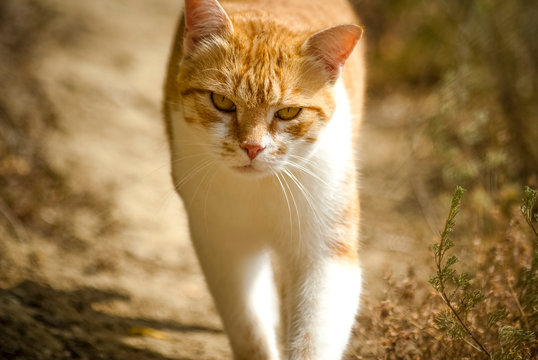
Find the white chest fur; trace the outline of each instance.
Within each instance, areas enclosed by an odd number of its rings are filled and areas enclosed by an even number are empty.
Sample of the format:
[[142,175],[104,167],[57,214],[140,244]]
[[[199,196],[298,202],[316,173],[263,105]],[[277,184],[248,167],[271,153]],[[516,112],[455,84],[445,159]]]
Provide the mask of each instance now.
[[[172,112],[173,154],[172,160],[174,181],[188,213],[192,239],[201,265],[225,326],[237,359],[313,359],[318,360],[339,359],[344,351],[357,308],[361,284],[360,269],[354,264],[341,263],[323,255],[331,237],[333,215],[342,199],[349,195],[344,192],[341,185],[349,172],[354,170],[352,135],[352,115],[344,86],[340,81],[336,87],[336,110],[327,126],[319,137],[314,151],[300,164],[302,168],[291,168],[282,173],[259,178],[235,174],[202,151],[196,143],[201,131],[185,122],[180,111]],[[270,248],[276,252],[282,267],[279,272],[283,275],[279,281],[282,291],[277,301],[271,266],[267,253]],[[278,351],[275,328],[280,319],[282,346]],[[277,302],[281,306],[278,317]]]

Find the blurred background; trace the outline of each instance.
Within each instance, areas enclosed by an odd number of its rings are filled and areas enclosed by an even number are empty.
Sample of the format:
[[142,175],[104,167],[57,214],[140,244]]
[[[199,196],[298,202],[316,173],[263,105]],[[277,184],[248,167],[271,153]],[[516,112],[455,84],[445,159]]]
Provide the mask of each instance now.
[[[168,156],[160,110],[165,66],[182,0],[96,0],[89,2],[58,0],[3,0],[0,4],[0,324],[0,359],[229,359],[228,346],[190,246],[184,212],[169,179]],[[453,340],[433,320],[444,306],[427,281],[435,271],[431,243],[438,242],[455,186],[467,188],[453,238],[460,269],[468,271],[489,297],[484,307],[502,306],[511,314],[504,319],[517,328],[537,331],[536,308],[527,316],[509,295],[521,266],[530,265],[534,250],[531,231],[519,213],[524,185],[538,188],[538,5],[537,1],[460,0],[354,0],[366,30],[368,66],[368,88],[361,147],[362,249],[366,279],[363,307],[350,347],[349,359],[427,359],[484,358],[466,343]],[[479,315],[468,318],[492,349],[499,346],[494,331],[479,324]],[[532,358],[529,351],[518,358]]]

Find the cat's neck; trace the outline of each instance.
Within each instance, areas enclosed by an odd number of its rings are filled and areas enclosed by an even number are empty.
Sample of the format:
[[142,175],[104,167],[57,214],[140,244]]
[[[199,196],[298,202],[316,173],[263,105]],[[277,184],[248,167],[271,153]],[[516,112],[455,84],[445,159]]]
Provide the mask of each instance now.
[[317,162],[322,163],[326,166],[326,172],[342,172],[347,168],[355,155],[355,144],[352,143],[355,137],[353,133],[353,115],[346,89],[342,80],[339,80],[335,86],[334,93],[336,107],[330,121],[318,140],[318,144],[313,155]]

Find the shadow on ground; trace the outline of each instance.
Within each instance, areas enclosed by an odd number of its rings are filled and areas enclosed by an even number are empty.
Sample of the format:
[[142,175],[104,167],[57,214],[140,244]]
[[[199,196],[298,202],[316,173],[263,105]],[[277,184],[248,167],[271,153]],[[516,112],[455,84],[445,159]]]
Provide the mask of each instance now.
[[135,328],[149,328],[163,331],[219,333],[220,330],[206,327],[163,321],[115,316],[94,310],[94,304],[110,301],[129,301],[129,296],[115,291],[106,291],[85,287],[70,291],[56,289],[46,285],[31,281],[24,281],[13,287],[0,290],[0,345],[0,358],[5,359],[158,359],[172,359],[146,349],[139,349],[125,344],[124,339],[129,336],[129,330]]

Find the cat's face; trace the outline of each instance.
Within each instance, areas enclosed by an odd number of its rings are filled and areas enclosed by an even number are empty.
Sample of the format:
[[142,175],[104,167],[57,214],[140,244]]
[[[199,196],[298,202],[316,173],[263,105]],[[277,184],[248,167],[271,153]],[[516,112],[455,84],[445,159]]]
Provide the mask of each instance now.
[[229,19],[224,12],[219,19],[223,22],[215,35],[216,29],[207,29],[207,20],[202,28],[197,28],[198,18],[189,20],[189,10],[187,7],[184,52],[177,81],[179,88],[177,100],[183,112],[183,118],[195,131],[199,148],[226,168],[238,173],[265,175],[277,172],[285,166],[298,166],[315,149],[316,143],[335,110],[334,85],[341,67],[355,44],[355,38],[344,59],[332,67],[317,54],[320,40],[313,43],[311,34],[291,31],[278,24],[258,21],[254,19]]
[[301,52],[301,42],[283,44],[278,42],[277,35],[268,31],[255,34],[239,32],[236,25],[234,35],[213,42],[202,48],[190,58],[183,59],[179,82],[182,86],[181,100],[185,122],[199,128],[204,147],[218,160],[235,171],[246,173],[268,173],[277,171],[290,162],[296,163],[313,149],[320,134],[334,111],[334,101],[330,85],[312,73],[312,66]]

